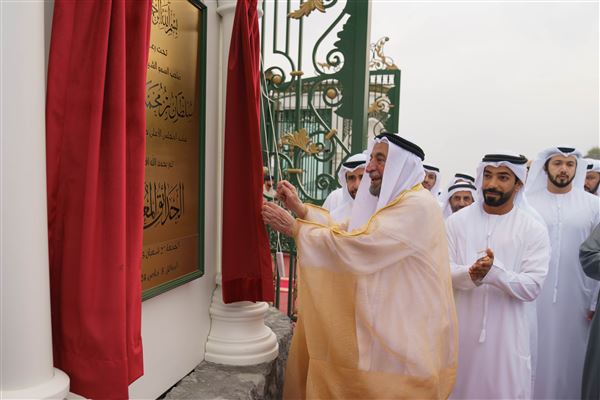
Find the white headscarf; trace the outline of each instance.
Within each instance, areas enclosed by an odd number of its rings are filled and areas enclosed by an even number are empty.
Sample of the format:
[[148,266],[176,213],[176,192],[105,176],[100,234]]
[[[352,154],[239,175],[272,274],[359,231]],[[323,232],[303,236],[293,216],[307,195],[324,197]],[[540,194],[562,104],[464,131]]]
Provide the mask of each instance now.
[[351,231],[367,223],[372,215],[378,210],[382,208],[399,196],[402,192],[415,186],[423,181],[425,173],[422,164],[422,160],[415,154],[403,148],[396,144],[390,142],[386,136],[380,138],[376,138],[369,147],[368,152],[370,155],[375,143],[384,143],[388,144],[388,152],[381,184],[381,188],[379,197],[372,196],[369,190],[372,181],[367,173],[364,175],[358,190],[353,206],[348,231]]
[[346,173],[355,171],[360,168],[365,168],[367,161],[367,155],[363,153],[359,153],[351,156],[341,164],[338,174],[338,180],[341,186],[342,194],[342,201],[337,207],[330,212],[333,220],[337,222],[341,222],[350,216],[352,205],[354,200],[348,190],[346,178]]
[[463,191],[469,191],[473,198],[474,202],[477,202],[478,198],[477,194],[477,190],[475,186],[469,182],[460,181],[457,183],[456,181],[451,185],[443,192],[441,197],[443,208],[443,214],[445,219],[453,213],[451,208],[450,201],[451,198],[455,193]]
[[[346,179],[346,172],[353,172],[360,168],[365,168],[368,160],[367,155],[363,153],[359,153],[351,156],[346,160],[342,164],[339,170],[338,175],[338,181],[342,187],[343,197],[343,202],[352,201],[353,199],[348,191]],[[347,164],[356,164],[353,166],[347,166]]]
[[430,190],[431,193],[437,198],[440,193],[441,179],[441,175],[439,170],[432,169],[432,167],[435,168],[439,168],[436,166],[430,164],[428,165],[424,165],[425,174],[433,172],[436,176],[436,180],[434,185]]
[[[587,159],[583,159],[587,162],[586,176],[587,172],[591,172],[591,171],[595,172],[600,173],[600,160],[591,159],[589,158],[585,158]],[[600,195],[600,184],[599,186],[594,194],[599,195]]]
[[[527,168],[527,163],[520,164],[507,161],[488,162],[482,160],[477,169],[477,172],[475,185],[478,189],[477,194],[478,192],[477,200],[483,205],[484,203],[482,185],[483,181],[483,174],[486,166],[498,167],[503,166],[509,168],[524,185],[518,192],[514,200],[514,205],[518,207],[534,218],[540,223],[544,224],[543,219],[535,209],[529,205],[525,192],[525,184],[528,177]],[[519,158],[520,157],[525,157],[512,152],[501,152],[492,154],[497,155]],[[484,160],[489,156],[484,156]]]
[[587,163],[583,161],[581,152],[573,148],[559,147],[552,147],[539,153],[537,157],[531,164],[525,188],[525,192],[529,195],[545,190],[547,187],[548,177],[544,167],[547,160],[556,155],[568,156],[575,156],[577,160],[577,167],[575,176],[572,182],[572,186],[574,190],[584,190],[584,185],[586,173]]
[[454,178],[452,185],[456,184],[459,182],[467,182],[473,184],[475,184],[475,178],[469,175],[461,173],[455,173]]
[[588,158],[583,159],[587,162],[587,172],[591,171],[598,172],[600,173],[600,160],[599,160]]

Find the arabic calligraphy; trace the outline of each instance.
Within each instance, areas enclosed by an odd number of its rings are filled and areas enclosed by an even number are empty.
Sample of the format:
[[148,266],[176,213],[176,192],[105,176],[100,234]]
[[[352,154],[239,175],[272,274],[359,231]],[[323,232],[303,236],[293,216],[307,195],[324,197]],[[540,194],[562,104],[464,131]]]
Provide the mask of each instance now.
[[169,141],[184,143],[188,143],[188,138],[180,133],[169,131],[163,132],[162,128],[150,128],[146,127],[146,136],[150,138],[158,138],[162,140]]
[[168,76],[174,79],[179,81],[183,78],[180,72],[173,70],[171,70],[171,67],[164,68],[157,64],[159,63],[155,60],[150,60],[147,65],[147,69],[154,70],[158,71],[160,73]]
[[179,262],[175,261],[174,263],[168,263],[162,266],[153,268],[152,272],[142,272],[141,279],[142,283],[148,282],[154,280],[163,276],[171,274],[179,269]]
[[178,29],[179,22],[169,0],[152,0],[152,24],[156,26],[161,30],[163,30],[165,34],[174,38],[177,38],[179,34]]
[[156,83],[149,79],[146,84],[146,108],[152,111],[155,116],[174,123],[182,119],[190,119],[194,113],[194,108],[193,101],[186,99],[182,91],[175,94],[167,88],[166,84],[160,83]]
[[155,157],[146,156],[145,165],[146,166],[156,167],[161,168],[173,168],[175,165],[175,161],[171,160],[167,161],[165,160],[159,159]]
[[150,48],[153,52],[158,53],[164,56],[168,56],[168,49],[164,49],[159,46],[158,46],[153,43],[152,43],[150,47]]
[[174,185],[164,182],[145,181],[144,208],[144,230],[158,225],[162,226],[169,222],[177,223],[181,218],[184,212],[184,185],[182,181]]
[[170,252],[178,250],[182,245],[180,239],[172,242],[162,243],[158,245],[144,249],[142,253],[142,257],[145,261],[155,256],[166,254]]
[[200,267],[201,219],[199,207],[201,175],[200,156],[201,112],[205,99],[198,95],[201,91],[200,80],[204,65],[200,66],[200,44],[204,47],[201,29],[205,8],[186,0],[152,0],[149,49],[146,67],[146,95],[145,99],[146,117],[146,143],[144,197],[143,211],[144,227],[142,254],[142,289],[145,294],[154,295],[198,274]]

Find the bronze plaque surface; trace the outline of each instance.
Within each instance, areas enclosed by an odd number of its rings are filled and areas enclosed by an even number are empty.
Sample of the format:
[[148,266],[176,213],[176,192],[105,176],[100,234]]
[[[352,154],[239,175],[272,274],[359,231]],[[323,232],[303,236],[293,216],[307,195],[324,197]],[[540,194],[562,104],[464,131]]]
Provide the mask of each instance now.
[[146,158],[144,206],[144,230],[142,264],[142,289],[146,299],[148,291],[161,287],[166,290],[177,285],[167,285],[175,281],[183,282],[201,275],[200,269],[199,250],[201,237],[199,211],[202,193],[200,189],[201,125],[201,93],[200,52],[202,25],[202,10],[190,1],[174,0],[153,0],[152,5],[150,47],[147,68],[146,91]]

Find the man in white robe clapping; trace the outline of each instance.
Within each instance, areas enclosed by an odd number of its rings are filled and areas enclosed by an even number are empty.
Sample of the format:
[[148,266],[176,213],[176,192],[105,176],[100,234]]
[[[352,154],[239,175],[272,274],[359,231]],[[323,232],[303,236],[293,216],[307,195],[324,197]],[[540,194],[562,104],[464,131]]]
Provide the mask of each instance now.
[[525,399],[531,397],[532,385],[532,365],[530,343],[531,319],[528,315],[528,302],[534,301],[540,292],[547,273],[550,254],[550,246],[546,228],[528,210],[522,194],[527,172],[525,157],[511,154],[489,154],[484,157],[478,168],[476,182],[479,201],[452,214],[446,221],[453,284],[459,324],[459,356],[457,381],[451,397],[458,399]]

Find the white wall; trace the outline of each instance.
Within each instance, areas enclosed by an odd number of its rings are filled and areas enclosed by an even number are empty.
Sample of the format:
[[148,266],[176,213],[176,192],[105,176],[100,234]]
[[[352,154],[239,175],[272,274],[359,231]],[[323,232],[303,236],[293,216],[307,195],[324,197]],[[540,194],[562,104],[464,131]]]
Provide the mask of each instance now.
[[210,320],[208,310],[210,303],[210,298],[214,284],[214,268],[207,265],[204,277],[195,280],[144,302],[142,309],[142,332],[144,351],[144,375],[130,386],[130,398],[135,399],[146,399],[158,397],[192,370],[204,359],[204,347],[210,326]]
[[[158,397],[192,370],[204,359],[205,345],[210,327],[209,310],[212,292],[215,286],[218,242],[217,225],[217,216],[221,209],[217,207],[218,180],[220,165],[217,157],[218,152],[219,112],[219,26],[220,16],[215,12],[217,5],[215,0],[204,0],[207,7],[206,117],[205,168],[205,217],[205,271],[204,276],[146,301],[142,304],[142,333],[144,352],[144,375],[130,386],[130,398],[135,399],[148,399]],[[49,46],[49,41],[53,2],[46,2],[46,45]]]

